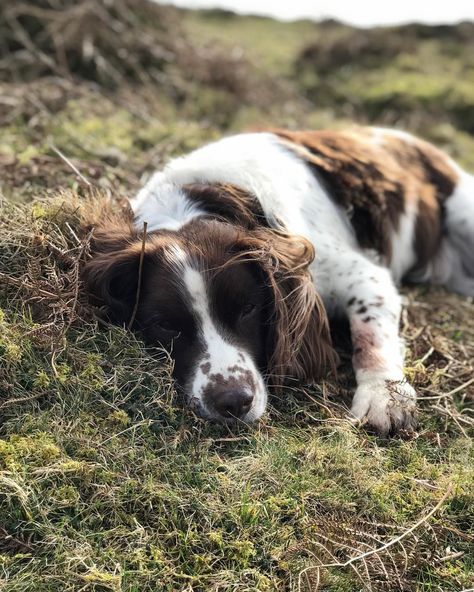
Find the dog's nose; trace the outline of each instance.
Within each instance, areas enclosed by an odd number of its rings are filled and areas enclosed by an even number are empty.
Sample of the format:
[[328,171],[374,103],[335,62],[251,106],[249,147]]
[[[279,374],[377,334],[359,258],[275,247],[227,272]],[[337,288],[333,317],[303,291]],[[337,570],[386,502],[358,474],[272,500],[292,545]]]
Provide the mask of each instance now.
[[215,402],[216,409],[221,416],[226,417],[233,417],[240,418],[247,414],[251,407],[254,396],[244,391],[232,390],[221,392]]

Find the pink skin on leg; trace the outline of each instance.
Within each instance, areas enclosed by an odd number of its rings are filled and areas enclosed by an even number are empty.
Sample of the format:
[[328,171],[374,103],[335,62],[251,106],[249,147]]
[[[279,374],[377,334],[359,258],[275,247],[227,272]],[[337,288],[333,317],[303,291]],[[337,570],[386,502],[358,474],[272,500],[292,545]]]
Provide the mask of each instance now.
[[355,371],[362,370],[374,370],[382,368],[384,364],[384,359],[380,352],[380,343],[378,343],[377,336],[373,329],[369,323],[365,323],[355,316],[351,321],[351,332],[354,352],[352,360],[353,362],[353,367]]
[[384,327],[383,320],[370,317],[366,322],[356,316],[351,319],[351,329],[354,353],[353,358],[353,366],[356,374],[358,386],[353,400],[352,413],[355,418],[371,425],[384,435],[396,427],[409,428],[413,427],[413,418],[415,395],[413,388],[405,380],[403,374],[403,363],[398,335],[395,330],[396,324],[392,323],[391,332],[389,327]]

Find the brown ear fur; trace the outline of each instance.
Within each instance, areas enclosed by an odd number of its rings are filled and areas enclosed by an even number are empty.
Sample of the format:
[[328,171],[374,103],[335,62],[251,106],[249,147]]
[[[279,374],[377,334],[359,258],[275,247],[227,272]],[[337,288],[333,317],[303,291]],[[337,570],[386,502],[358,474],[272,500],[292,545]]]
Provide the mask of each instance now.
[[274,304],[274,311],[270,329],[270,345],[271,351],[268,357],[268,372],[270,381],[277,386],[282,384],[286,376],[309,382],[316,381],[330,369],[335,373],[338,357],[332,346],[328,320],[324,305],[316,290],[308,267],[314,259],[314,249],[310,242],[303,237],[285,234],[279,231],[267,229],[260,229],[249,233],[245,237],[246,248],[243,255],[256,260],[263,268],[268,279],[268,285],[273,294]]
[[99,306],[105,306],[107,315],[113,322],[120,324],[128,324],[132,315],[137,293],[139,265],[141,249],[141,242],[137,234],[130,225],[107,225],[94,231],[91,247],[93,257],[85,266],[82,272],[82,279],[93,303]]

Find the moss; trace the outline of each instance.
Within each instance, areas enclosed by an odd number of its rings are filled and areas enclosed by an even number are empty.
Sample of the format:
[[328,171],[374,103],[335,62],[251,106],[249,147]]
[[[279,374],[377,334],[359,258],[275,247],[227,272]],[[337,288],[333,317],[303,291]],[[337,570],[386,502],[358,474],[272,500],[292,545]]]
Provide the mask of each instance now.
[[62,112],[52,119],[46,131],[54,140],[55,144],[62,149],[65,149],[70,156],[89,154],[97,154],[104,153],[108,150],[118,151],[126,155],[131,152],[133,145],[133,130],[134,120],[130,113],[122,109],[113,108],[109,102],[103,103],[99,108],[91,106],[88,99],[81,101],[70,101]]

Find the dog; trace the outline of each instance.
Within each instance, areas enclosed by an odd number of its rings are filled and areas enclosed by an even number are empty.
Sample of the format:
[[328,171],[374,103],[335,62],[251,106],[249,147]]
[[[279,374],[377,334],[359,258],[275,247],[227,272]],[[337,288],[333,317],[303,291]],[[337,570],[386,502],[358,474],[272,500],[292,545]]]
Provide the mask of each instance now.
[[171,162],[162,171],[154,174],[131,202],[134,219],[129,225],[97,228],[93,245],[93,256],[83,272],[88,292],[108,310],[109,317],[116,323],[133,327],[148,344],[167,348],[174,362],[174,377],[187,402],[201,417],[224,422],[258,420],[266,409],[268,388],[280,388],[289,381],[313,383],[337,368],[337,357],[332,344],[328,318],[348,318],[353,349],[352,362],[357,384],[350,413],[351,419],[365,423],[383,435],[414,428],[416,393],[404,376],[403,345],[399,333],[401,299],[396,286],[403,280],[439,284],[466,296],[474,296],[474,179],[438,148],[405,132],[379,128],[352,128],[339,131],[296,131],[274,130],[234,135],[209,144]]

